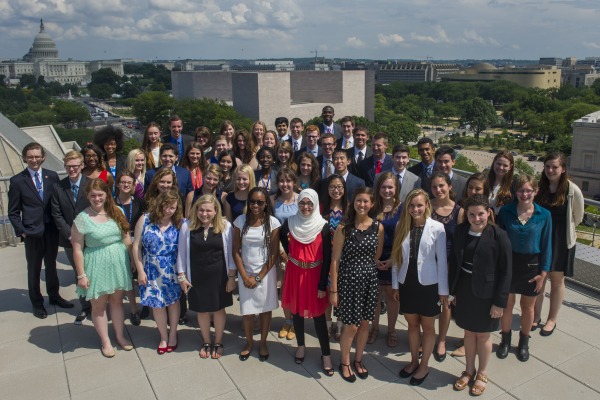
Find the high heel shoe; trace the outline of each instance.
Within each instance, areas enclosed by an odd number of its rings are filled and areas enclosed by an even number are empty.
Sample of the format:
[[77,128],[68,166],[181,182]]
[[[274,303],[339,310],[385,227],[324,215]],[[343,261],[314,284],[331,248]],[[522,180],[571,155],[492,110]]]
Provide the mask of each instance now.
[[[305,358],[305,356],[299,357],[295,355],[294,360],[295,358],[295,363],[299,365],[303,363]],[[304,349],[305,354],[306,353],[306,349]],[[298,349],[297,348],[296,355],[298,351]]]
[[[369,374],[368,371],[364,365],[363,364],[361,359],[361,361],[355,360],[354,363],[355,370],[355,374],[361,379],[365,379],[367,378]],[[364,372],[361,373],[356,367],[357,364]]]
[[[178,343],[174,344],[176,345],[170,346],[172,345],[167,345],[166,350],[167,353],[170,353],[176,350],[178,346]],[[178,341],[178,337],[176,337],[177,339],[177,343]]]
[[157,351],[158,354],[161,355],[165,354],[167,352],[168,348],[168,346],[162,347],[158,346]]
[[[344,380],[348,382],[353,383],[356,381],[356,375],[353,373],[351,373],[350,365],[348,364],[346,364],[340,363],[339,368],[339,372],[341,376]],[[350,375],[346,377],[343,372],[343,367],[346,367],[351,374],[352,375]]]
[[334,369],[332,368],[327,368],[324,366],[323,357],[325,356],[321,355],[322,367],[324,373],[328,376],[333,376],[334,374]]

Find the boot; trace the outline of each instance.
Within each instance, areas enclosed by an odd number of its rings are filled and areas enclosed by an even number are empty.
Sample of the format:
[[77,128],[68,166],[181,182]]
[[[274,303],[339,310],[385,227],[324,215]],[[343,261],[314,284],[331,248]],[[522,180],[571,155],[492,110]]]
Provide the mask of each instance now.
[[529,340],[529,335],[524,335],[524,334],[520,332],[519,342],[518,346],[517,355],[518,360],[524,362],[528,360],[529,358],[528,344]]
[[502,339],[496,351],[497,358],[504,359],[508,356],[510,350],[511,344],[511,339],[512,331],[510,330],[507,332],[501,332]]

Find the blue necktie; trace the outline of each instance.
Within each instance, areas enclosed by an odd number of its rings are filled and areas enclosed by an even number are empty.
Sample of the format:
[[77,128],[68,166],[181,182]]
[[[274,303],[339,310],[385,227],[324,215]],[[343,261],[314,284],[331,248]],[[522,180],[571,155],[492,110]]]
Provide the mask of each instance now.
[[76,184],[72,184],[71,188],[72,188],[74,202],[78,201],[77,200],[78,192],[78,185]]
[[39,176],[39,172],[35,172],[34,176],[36,187],[36,188],[41,199],[43,200],[43,188],[42,183]]

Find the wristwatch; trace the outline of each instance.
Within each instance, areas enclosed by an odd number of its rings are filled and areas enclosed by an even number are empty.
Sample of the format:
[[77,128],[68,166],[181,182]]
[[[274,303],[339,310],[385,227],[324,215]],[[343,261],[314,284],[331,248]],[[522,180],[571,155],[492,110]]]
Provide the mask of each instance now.
[[261,279],[259,275],[257,275],[254,277],[257,283],[260,283],[262,279]]

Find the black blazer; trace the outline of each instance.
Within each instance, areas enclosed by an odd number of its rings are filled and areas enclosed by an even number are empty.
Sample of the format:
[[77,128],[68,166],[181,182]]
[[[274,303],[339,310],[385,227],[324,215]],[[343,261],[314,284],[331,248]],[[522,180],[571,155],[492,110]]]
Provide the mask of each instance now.
[[71,228],[74,220],[78,214],[89,206],[89,202],[85,194],[85,188],[91,180],[82,174],[76,202],[74,201],[71,187],[71,183],[68,177],[64,178],[54,185],[51,198],[51,209],[54,220],[59,231],[59,245],[68,248],[72,247],[70,239],[71,235]]
[[347,200],[350,204],[352,202],[353,198],[355,192],[358,188],[366,186],[364,180],[356,176],[349,172],[346,178],[346,192]]
[[[506,232],[495,225],[488,225],[483,231],[476,248],[473,259],[472,290],[475,296],[482,299],[493,299],[493,304],[498,307],[505,308],[508,300],[512,275],[512,248]],[[455,294],[456,287],[461,273],[466,273],[460,269],[463,261],[463,253],[470,225],[467,221],[456,227],[454,234],[449,263],[450,285],[450,294]]]
[[[349,172],[357,176],[360,176],[360,172],[358,168],[358,164],[356,163],[354,153],[355,155],[355,147],[346,150],[347,156],[350,161],[350,163],[348,167]],[[365,150],[365,157],[363,161],[372,156],[372,151],[371,147],[367,146]]]
[[[297,151],[300,151],[307,146],[307,142],[305,137],[303,136],[302,135],[300,139],[299,150]],[[294,148],[294,143],[291,134],[287,140],[290,144],[292,147],[293,150]]]
[[43,168],[40,170],[43,187],[43,201],[40,197],[27,168],[11,178],[8,193],[8,217],[15,231],[15,235],[20,236],[24,233],[28,236],[39,238],[43,237],[47,227],[53,229],[50,234],[54,234],[55,226],[52,218],[50,202],[54,184],[59,182],[59,178],[56,172]]
[[[373,187],[375,182],[375,163],[374,156],[372,155],[362,161],[357,167],[359,173],[358,176],[363,179],[368,187]],[[387,154],[386,154],[381,167],[381,173],[391,171],[393,166],[393,162],[391,157]]]
[[[116,173],[114,177],[116,182],[116,178],[120,175],[119,174],[127,169],[127,157],[121,154],[118,154],[116,160]],[[109,168],[107,157],[105,153],[104,157],[104,161],[106,169],[110,172],[110,166]]]

